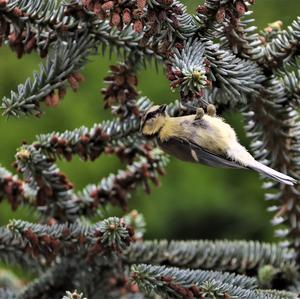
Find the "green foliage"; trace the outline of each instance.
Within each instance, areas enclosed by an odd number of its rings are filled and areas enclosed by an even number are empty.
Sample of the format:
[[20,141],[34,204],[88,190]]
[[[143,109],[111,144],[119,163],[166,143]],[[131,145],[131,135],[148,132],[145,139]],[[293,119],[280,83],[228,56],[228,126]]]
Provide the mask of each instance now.
[[[211,270],[232,271],[245,274],[249,273],[253,274],[259,272],[259,281],[264,285],[264,274],[270,266],[272,270],[268,280],[271,283],[274,278],[278,279],[279,274],[286,283],[296,283],[298,275],[295,260],[296,253],[291,250],[284,249],[275,244],[269,244],[256,242],[236,241],[174,241],[168,242],[164,241],[148,241],[132,244],[130,248],[126,251],[125,260],[129,263],[166,264],[179,267],[183,267],[195,269],[199,268]],[[262,279],[260,279],[260,275],[263,275]]]
[[149,294],[153,292],[168,298],[195,298],[200,297],[216,298],[220,299],[225,297],[234,298],[287,298],[294,298],[295,294],[289,293],[283,293],[276,291],[265,291],[261,292],[253,289],[255,286],[255,282],[246,277],[238,275],[234,275],[226,273],[203,271],[181,270],[177,268],[169,268],[162,266],[153,266],[140,264],[142,265],[132,266],[132,278],[142,290]]
[[[142,185],[145,192],[150,193],[151,182],[159,186],[159,175],[164,175],[168,157],[151,142],[139,133],[140,118],[154,102],[139,96],[137,77],[142,68],[149,68],[151,62],[164,64],[172,87],[180,87],[179,101],[168,100],[167,112],[174,116],[192,114],[198,107],[213,103],[218,107],[218,113],[242,109],[247,120],[246,129],[257,159],[299,179],[299,125],[298,120],[299,88],[298,64],[300,39],[299,30],[299,17],[285,30],[280,22],[272,23],[261,32],[257,32],[247,11],[254,1],[238,0],[206,0],[192,15],[178,0],[146,1],[118,1],[86,0],[82,1],[0,0],[0,43],[16,52],[18,59],[34,51],[46,60],[37,72],[8,97],[3,98],[3,114],[9,116],[42,115],[41,102],[52,108],[58,105],[65,94],[68,83],[75,92],[84,78],[80,73],[91,57],[109,50],[110,57],[114,52],[122,62],[110,67],[103,91],[105,108],[110,108],[115,118],[109,121],[89,120],[88,126],[59,133],[55,123],[53,133],[40,135],[33,144],[23,144],[17,153],[14,165],[23,178],[17,177],[4,168],[0,169],[0,199],[7,199],[13,211],[25,206],[35,212],[37,223],[21,220],[12,220],[0,230],[0,256],[3,262],[32,269],[37,276],[17,293],[12,290],[1,289],[0,297],[29,299],[70,298],[82,298],[83,294],[64,292],[78,289],[89,298],[145,298],[158,295],[169,298],[294,298],[299,279],[298,273],[299,251],[299,185],[289,187],[265,181],[264,187],[272,190],[265,197],[278,202],[268,209],[276,213],[272,221],[276,225],[283,225],[276,232],[293,249],[282,249],[278,245],[247,241],[143,241],[145,223],[142,216],[134,210],[123,218],[113,217],[104,218],[109,208],[117,206],[127,210],[133,191]],[[79,166],[81,192],[75,191],[74,185],[61,170],[59,159],[69,161],[77,157],[86,162],[101,159],[105,154],[116,156],[124,167],[115,174],[105,176],[102,172],[99,184],[84,178],[89,176]],[[208,175],[189,183],[184,193],[173,194],[171,205],[190,212],[188,221],[194,217],[199,222],[198,208],[191,214],[188,196],[197,194],[194,187],[206,186],[206,195],[212,198],[217,195],[230,215],[242,215],[236,206],[233,210],[222,188],[222,171],[212,176],[219,188],[207,188],[211,172],[207,170]],[[155,217],[158,228],[169,214],[155,206],[155,214],[163,213],[164,217]],[[204,231],[208,230],[220,217],[208,217]],[[79,109],[75,115],[81,123],[87,114]],[[236,196],[243,197],[248,187],[248,181]],[[173,223],[174,230],[182,226],[178,216]],[[172,185],[176,193],[182,181]],[[229,187],[235,193],[237,181]],[[193,231],[185,228],[184,237]],[[171,176],[179,174],[171,169]],[[98,221],[93,224],[95,214]],[[186,169],[182,167],[183,176]]]
[[[59,96],[57,97],[62,98],[65,86],[65,82],[68,78],[71,79],[74,74],[80,70],[87,60],[87,56],[91,54],[90,48],[94,46],[93,38],[89,35],[83,34],[79,39],[75,40],[70,38],[65,40],[60,38],[56,43],[53,55],[50,55],[44,65],[40,65],[40,73],[35,72],[33,75],[33,79],[27,79],[23,86],[19,84],[17,93],[12,92],[10,98],[3,98],[2,108],[4,111],[4,115],[13,116],[21,116],[31,114],[38,116],[40,113],[39,102],[47,100],[47,96],[58,90]],[[77,88],[76,83],[73,83],[73,89]],[[52,105],[51,104],[48,100],[48,105]]]

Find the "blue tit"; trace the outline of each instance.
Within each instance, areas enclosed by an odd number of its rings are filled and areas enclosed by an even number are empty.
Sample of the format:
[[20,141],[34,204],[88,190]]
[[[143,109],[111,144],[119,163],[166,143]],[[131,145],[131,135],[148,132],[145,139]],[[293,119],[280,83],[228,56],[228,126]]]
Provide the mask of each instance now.
[[248,152],[246,148],[239,143],[235,132],[232,127],[221,118],[216,116],[215,106],[209,104],[205,115],[203,108],[198,109],[196,114],[178,117],[170,117],[166,112],[166,104],[159,106],[153,106],[142,116],[140,127],[142,134],[146,137],[155,138],[161,149],[167,153],[181,160],[190,162],[199,163],[214,167],[249,169],[255,170],[263,175],[276,180],[283,184],[292,185],[296,183],[295,179],[277,171],[255,160],[253,156]]

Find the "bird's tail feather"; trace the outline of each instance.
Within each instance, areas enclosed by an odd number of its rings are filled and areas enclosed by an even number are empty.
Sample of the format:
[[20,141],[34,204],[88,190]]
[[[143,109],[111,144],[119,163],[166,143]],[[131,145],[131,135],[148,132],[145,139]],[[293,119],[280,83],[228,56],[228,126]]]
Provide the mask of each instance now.
[[297,181],[293,178],[289,176],[275,170],[259,162],[255,161],[252,165],[249,165],[249,169],[250,168],[266,176],[276,180],[280,182],[281,183],[289,185],[294,185]]

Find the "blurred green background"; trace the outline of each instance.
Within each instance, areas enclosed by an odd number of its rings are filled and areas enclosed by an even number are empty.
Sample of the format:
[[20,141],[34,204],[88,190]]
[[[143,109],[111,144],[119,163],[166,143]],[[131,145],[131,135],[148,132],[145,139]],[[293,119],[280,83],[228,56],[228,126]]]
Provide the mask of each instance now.
[[[159,188],[153,187],[151,195],[145,195],[142,188],[135,192],[130,200],[130,209],[135,208],[144,214],[147,224],[147,238],[174,238],[178,239],[201,238],[255,239],[268,241],[273,240],[272,229],[270,223],[271,215],[266,212],[266,207],[272,203],[265,203],[260,179],[258,175],[249,171],[214,169],[199,165],[186,164],[173,158],[167,169],[167,175],[161,179],[162,184]],[[103,77],[107,75],[108,66],[117,60],[106,57],[91,57],[91,62],[84,70],[85,80],[77,93],[69,92],[63,102],[55,109],[45,109],[45,114],[42,118],[2,119],[0,123],[0,133],[2,137],[0,145],[1,163],[12,171],[11,165],[16,150],[23,140],[30,142],[35,141],[35,135],[55,131],[71,130],[82,125],[91,126],[95,123],[112,117],[109,113],[103,110],[103,103],[100,90],[103,86]],[[10,90],[15,90],[18,83],[23,82],[38,66],[40,58],[35,55],[26,56],[20,60],[6,47],[1,47],[0,52],[0,97],[9,96]],[[60,161],[59,165],[63,171],[67,173],[79,190],[89,183],[96,183],[104,176],[116,171],[120,166],[119,161],[114,157],[103,156],[95,162],[83,162],[76,158],[70,162]],[[300,12],[300,0],[260,0],[253,7],[257,28],[262,29],[269,23],[279,19],[283,21],[286,27]],[[139,79],[139,87],[142,93],[157,103],[164,103],[172,101],[178,97],[177,93],[170,93],[169,84],[161,69],[158,74],[153,67],[141,72]],[[0,207],[0,225],[4,225],[12,218],[31,219],[31,213],[24,208],[19,209],[17,213],[12,213],[4,201]],[[226,118],[236,129],[242,143],[248,146],[249,142],[245,136],[243,129],[243,118],[239,115],[226,114]],[[193,11],[201,2],[194,1],[186,1],[189,11]],[[111,213],[121,214],[121,210],[113,209]]]

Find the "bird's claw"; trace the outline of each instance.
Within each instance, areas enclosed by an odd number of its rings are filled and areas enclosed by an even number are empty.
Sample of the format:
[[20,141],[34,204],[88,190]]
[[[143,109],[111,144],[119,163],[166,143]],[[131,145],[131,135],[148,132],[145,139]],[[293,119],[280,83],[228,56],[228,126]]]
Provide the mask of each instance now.
[[207,114],[212,117],[216,117],[216,108],[213,104],[209,104],[207,107]]
[[195,119],[196,120],[202,119],[205,113],[203,108],[197,108]]

